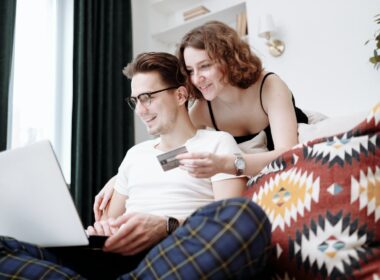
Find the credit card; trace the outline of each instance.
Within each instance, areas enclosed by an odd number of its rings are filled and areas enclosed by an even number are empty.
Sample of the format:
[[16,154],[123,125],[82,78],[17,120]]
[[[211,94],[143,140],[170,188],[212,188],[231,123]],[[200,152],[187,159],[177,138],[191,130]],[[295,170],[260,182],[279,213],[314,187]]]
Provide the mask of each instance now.
[[170,170],[179,166],[179,159],[178,161],[175,157],[179,154],[188,152],[185,146],[181,146],[183,147],[180,147],[162,154],[157,156],[158,159],[164,171],[166,171]]

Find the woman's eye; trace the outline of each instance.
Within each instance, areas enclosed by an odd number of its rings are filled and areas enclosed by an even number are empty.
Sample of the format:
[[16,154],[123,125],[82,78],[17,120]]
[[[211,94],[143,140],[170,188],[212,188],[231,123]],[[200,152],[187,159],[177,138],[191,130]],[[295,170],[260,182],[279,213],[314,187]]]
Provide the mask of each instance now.
[[205,69],[211,66],[211,64],[205,64],[200,67],[203,69]]
[[190,75],[194,74],[193,73],[193,70],[191,69],[187,69],[187,73]]

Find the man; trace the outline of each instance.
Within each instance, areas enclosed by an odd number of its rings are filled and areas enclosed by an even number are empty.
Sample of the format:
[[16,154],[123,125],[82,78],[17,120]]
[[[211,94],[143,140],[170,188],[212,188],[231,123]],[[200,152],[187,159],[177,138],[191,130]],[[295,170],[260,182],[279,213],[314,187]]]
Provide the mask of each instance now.
[[[231,136],[223,132],[197,130],[190,120],[187,110],[188,93],[185,84],[185,77],[180,73],[178,61],[175,56],[164,53],[145,53],[138,56],[124,71],[132,81],[132,93],[128,103],[145,124],[149,133],[158,137],[135,146],[129,150],[112,182],[115,191],[101,221],[88,228],[89,234],[100,234],[109,236],[101,252],[75,248],[64,250],[47,250],[5,238],[0,240],[0,275],[19,275],[27,279],[31,275],[46,275],[62,271],[66,278],[79,277],[74,271],[92,279],[109,279],[122,274],[121,279],[169,278],[192,279],[201,279],[250,278],[260,270],[270,251],[270,225],[264,213],[258,206],[243,198],[227,199],[241,196],[245,188],[245,178],[226,174],[218,174],[208,179],[193,178],[185,171],[178,168],[164,171],[156,156],[182,146],[191,152],[238,153],[239,149]],[[56,265],[58,262],[72,269]],[[7,248],[6,252],[2,252],[1,248]]]

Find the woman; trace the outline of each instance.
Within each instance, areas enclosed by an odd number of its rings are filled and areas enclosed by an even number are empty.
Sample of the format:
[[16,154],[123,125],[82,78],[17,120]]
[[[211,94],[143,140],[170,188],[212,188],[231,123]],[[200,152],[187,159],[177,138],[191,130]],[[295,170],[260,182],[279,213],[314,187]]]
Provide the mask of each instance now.
[[[263,69],[261,61],[250,49],[249,45],[240,39],[236,31],[222,22],[211,21],[188,32],[182,39],[177,52],[183,71],[187,74],[188,82],[196,99],[190,110],[190,115],[193,122],[199,128],[209,127],[231,133],[246,153],[240,156],[232,155],[217,156],[209,153],[185,154],[179,156],[181,167],[196,177],[209,177],[217,173],[225,173],[255,175],[266,165],[298,142],[297,131],[297,123],[308,123],[307,116],[295,106],[292,94],[285,83],[276,75]],[[254,137],[265,134],[267,141],[267,151],[259,153],[250,154],[249,143]]]
[[[269,163],[285,151],[298,143],[297,128],[297,123],[308,123],[307,116],[295,106],[292,94],[285,83],[276,75],[263,69],[261,61],[250,49],[249,45],[240,39],[236,31],[222,22],[211,21],[188,32],[182,39],[177,52],[183,72],[187,75],[189,89],[196,100],[190,108],[190,117],[194,124],[199,128],[209,127],[218,130],[223,130],[232,134],[245,154],[219,156],[209,153],[188,153],[177,156],[181,163],[180,167],[189,172],[192,176],[202,178],[210,177],[218,173],[245,174],[250,176],[255,175]],[[106,206],[112,194],[112,184],[108,184],[95,198],[94,210],[96,218]],[[259,152],[251,147],[261,143],[266,138],[266,147]]]

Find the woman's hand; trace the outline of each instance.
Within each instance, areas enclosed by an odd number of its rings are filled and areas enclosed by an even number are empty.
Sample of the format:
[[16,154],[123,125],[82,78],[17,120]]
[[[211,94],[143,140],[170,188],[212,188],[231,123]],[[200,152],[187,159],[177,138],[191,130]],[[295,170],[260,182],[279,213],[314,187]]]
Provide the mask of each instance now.
[[102,189],[95,197],[93,208],[95,219],[95,221],[99,221],[101,217],[103,212],[106,208],[111,198],[114,191],[115,176],[110,179]]
[[[208,178],[213,176],[218,173],[234,173],[233,166],[233,160],[227,155],[218,155],[211,153],[184,153],[176,156],[180,163],[180,168],[188,172],[192,176],[198,178]],[[231,165],[232,169],[228,167]],[[229,165],[229,160],[231,162]]]

